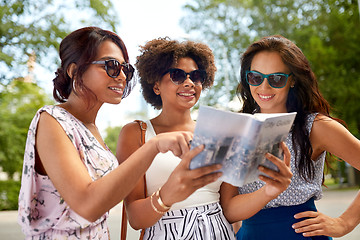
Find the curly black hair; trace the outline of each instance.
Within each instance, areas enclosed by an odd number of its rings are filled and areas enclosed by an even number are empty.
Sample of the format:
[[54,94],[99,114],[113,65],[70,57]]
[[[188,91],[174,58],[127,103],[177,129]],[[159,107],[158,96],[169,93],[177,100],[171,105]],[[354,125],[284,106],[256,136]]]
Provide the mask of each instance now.
[[192,41],[187,41],[181,42],[164,37],[166,38],[159,38],[149,41],[140,49],[141,53],[137,58],[135,65],[138,71],[143,96],[147,102],[151,104],[155,109],[162,109],[162,101],[160,96],[155,94],[153,90],[155,83],[161,81],[164,73],[170,68],[174,67],[180,58],[188,57],[194,60],[200,70],[206,71],[207,78],[201,87],[206,88],[213,86],[216,69],[214,56],[212,50],[205,44]]

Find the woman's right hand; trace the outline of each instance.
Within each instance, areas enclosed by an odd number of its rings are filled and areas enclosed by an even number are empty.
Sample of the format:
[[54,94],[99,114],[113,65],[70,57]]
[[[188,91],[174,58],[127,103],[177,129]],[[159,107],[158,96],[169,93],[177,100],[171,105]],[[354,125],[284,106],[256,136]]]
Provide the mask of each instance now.
[[198,189],[204,186],[217,180],[222,174],[221,172],[215,172],[222,168],[220,164],[203,167],[191,170],[189,169],[190,161],[198,154],[204,149],[204,145],[200,145],[185,154],[179,164],[174,170],[167,181],[162,187],[160,192],[160,196],[165,205],[170,206],[177,202],[183,201],[194,192]]
[[154,141],[156,146],[157,150],[162,153],[166,153],[167,151],[171,151],[176,156],[181,158],[182,157],[190,150],[189,145],[190,147],[190,142],[193,136],[194,135],[190,132],[186,131],[176,131],[178,132],[174,132],[162,133],[157,135],[149,141]]
[[276,198],[280,194],[287,189],[290,183],[291,183],[291,179],[293,175],[291,171],[290,164],[291,155],[289,150],[285,143],[281,141],[280,145],[283,151],[284,160],[282,160],[269,153],[266,154],[266,158],[272,162],[278,167],[279,171],[273,171],[275,170],[268,169],[262,166],[259,167],[259,170],[268,176],[260,175],[258,178],[266,183],[265,187],[264,185],[266,195],[272,199]]

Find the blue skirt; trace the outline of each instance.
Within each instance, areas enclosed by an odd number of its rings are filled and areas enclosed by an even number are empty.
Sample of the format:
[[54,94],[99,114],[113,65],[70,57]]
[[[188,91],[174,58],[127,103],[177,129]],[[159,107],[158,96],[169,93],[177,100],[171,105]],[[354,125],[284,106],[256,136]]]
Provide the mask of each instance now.
[[242,222],[242,225],[236,236],[238,240],[330,240],[333,238],[325,236],[305,237],[301,233],[296,233],[292,226],[295,223],[305,219],[295,219],[293,216],[297,213],[305,211],[317,211],[314,202],[313,198],[302,204],[293,206],[287,206],[265,209],[262,210],[250,218]]

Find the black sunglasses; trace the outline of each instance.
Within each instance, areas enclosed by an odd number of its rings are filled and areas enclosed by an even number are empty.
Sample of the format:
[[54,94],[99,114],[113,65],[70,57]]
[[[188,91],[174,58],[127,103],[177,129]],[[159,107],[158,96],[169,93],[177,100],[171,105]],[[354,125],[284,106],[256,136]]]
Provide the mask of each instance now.
[[177,85],[183,84],[186,79],[189,74],[191,80],[192,80],[195,85],[201,85],[205,82],[206,78],[206,72],[203,70],[195,70],[188,73],[181,69],[175,68],[171,68],[173,69],[168,69],[163,75],[167,74],[168,73],[170,74],[170,78],[173,83]]
[[93,60],[92,64],[101,64],[105,66],[105,68],[106,72],[109,77],[114,78],[118,77],[121,71],[123,71],[126,76],[126,81],[130,81],[132,78],[134,73],[134,69],[132,65],[128,63],[123,63],[121,64],[118,60],[114,59],[108,59],[110,60],[94,61]]
[[289,76],[293,74],[291,73],[289,74],[281,73],[263,74],[259,72],[255,71],[246,71],[246,80],[249,85],[253,86],[257,86],[261,85],[265,78],[267,78],[269,85],[273,88],[281,88],[285,87]]

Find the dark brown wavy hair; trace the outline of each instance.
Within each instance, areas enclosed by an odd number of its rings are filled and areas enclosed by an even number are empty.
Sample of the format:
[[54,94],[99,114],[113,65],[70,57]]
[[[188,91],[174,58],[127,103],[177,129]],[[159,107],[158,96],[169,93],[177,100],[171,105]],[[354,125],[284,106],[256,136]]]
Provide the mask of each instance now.
[[[99,47],[104,41],[109,40],[116,44],[121,49],[124,59],[128,63],[129,59],[126,47],[121,38],[115,33],[96,27],[86,27],[77,30],[71,33],[64,38],[60,44],[59,53],[61,64],[60,68],[57,69],[56,76],[53,80],[54,87],[53,90],[53,96],[57,102],[66,102],[72,90],[76,94],[80,94],[90,102],[91,99],[96,99],[95,94],[83,84],[82,76],[88,68],[92,61],[94,61],[98,52]],[[124,90],[123,98],[129,95],[135,81],[128,81]],[[73,62],[77,66],[72,75],[72,78],[68,75],[67,70]],[[76,80],[73,84],[74,78]],[[72,88],[75,87],[76,91]]]
[[320,113],[326,116],[330,117],[330,106],[319,91],[317,80],[312,70],[308,61],[300,49],[292,42],[284,37],[279,35],[262,38],[250,45],[242,56],[241,61],[241,80],[238,86],[237,91],[238,96],[243,103],[243,107],[241,112],[252,113],[261,111],[251,94],[249,85],[246,81],[245,72],[250,69],[253,58],[256,54],[262,51],[270,51],[279,53],[283,62],[290,70],[293,74],[293,79],[295,83],[294,87],[289,90],[286,106],[288,112],[297,112],[297,114],[292,129],[292,140],[296,156],[299,161],[298,170],[301,177],[308,181],[313,179],[314,175],[314,167],[311,158],[313,151],[310,141],[310,137],[306,127],[306,120],[308,115],[312,113]]
[[160,96],[155,94],[153,90],[154,84],[162,79],[164,72],[176,65],[178,60],[185,57],[188,57],[194,60],[200,70],[206,70],[207,77],[203,85],[203,89],[212,86],[216,70],[215,62],[213,52],[206,44],[189,41],[179,42],[175,40],[171,40],[167,38],[159,38],[150,41],[140,48],[141,54],[137,58],[135,65],[138,71],[140,82],[142,89],[142,93],[146,101],[151,104],[155,109],[162,109],[162,101]]

